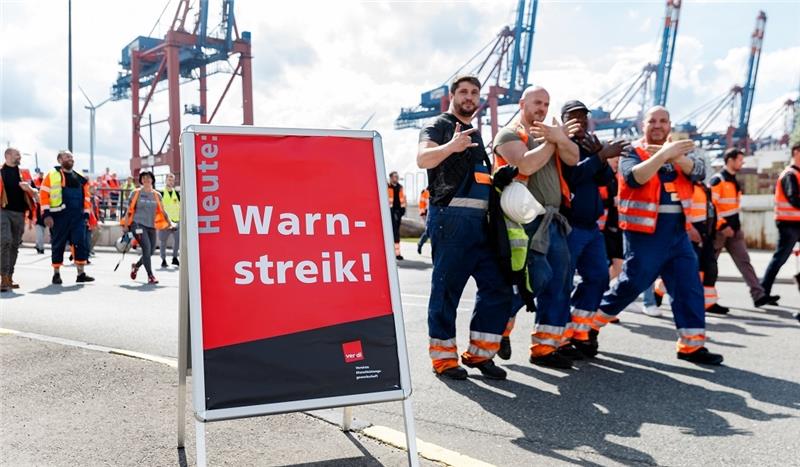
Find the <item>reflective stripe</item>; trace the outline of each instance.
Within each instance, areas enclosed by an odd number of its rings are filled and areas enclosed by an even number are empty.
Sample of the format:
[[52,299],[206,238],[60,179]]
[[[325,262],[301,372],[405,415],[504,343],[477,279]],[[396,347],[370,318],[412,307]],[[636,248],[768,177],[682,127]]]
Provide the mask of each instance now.
[[779,202],[775,205],[780,208],[787,208],[794,209],[794,206],[790,205],[792,204],[788,202]]
[[63,205],[55,207],[51,207],[43,204],[42,209],[45,210],[52,212],[59,212],[65,209],[65,206]]
[[38,188],[42,191],[48,192],[48,194],[51,190],[50,187],[45,185],[42,185]]
[[565,331],[565,327],[561,327],[549,325],[537,324],[535,327],[535,333],[544,333],[556,335],[561,335]]
[[488,210],[488,201],[470,198],[453,198],[450,202],[448,206],[453,207],[461,207]]
[[595,313],[594,311],[581,310],[581,309],[574,308],[571,312],[572,316],[576,316],[580,317],[589,318],[593,317]]
[[678,329],[677,331],[680,336],[685,336],[704,335],[705,333],[705,328],[686,328],[682,329]]
[[708,220],[706,216],[690,216],[686,219],[691,223],[695,223],[704,221]]
[[528,243],[527,239],[510,239],[509,241],[511,249],[512,248],[527,248]]
[[630,209],[638,209],[650,211],[655,211],[659,206],[655,203],[625,199],[621,199],[618,206],[622,209],[632,208]]
[[497,351],[488,350],[480,348],[474,345],[470,345],[466,352],[472,356],[476,357],[493,358]]
[[502,340],[502,335],[475,331],[470,331],[470,339],[471,341],[475,340],[484,341],[492,343],[498,343]]
[[718,203],[723,204],[736,204],[739,202],[739,198],[723,198],[719,197],[721,198],[715,198]]
[[800,210],[794,211],[786,211],[778,210],[774,213],[779,216],[796,218],[800,219]]
[[429,354],[431,359],[435,360],[454,359],[458,359],[458,356],[456,352],[447,352],[435,351],[431,351]]
[[727,217],[740,213],[740,208],[736,208],[724,211],[719,210],[719,215],[722,217]]
[[532,337],[532,341],[533,345],[544,345],[558,348],[561,344],[561,340],[557,340],[548,338],[538,338],[534,335]]
[[429,338],[429,345],[431,346],[444,347],[456,347],[456,340],[453,338],[444,340],[433,338]]
[[669,205],[662,205],[658,207],[658,212],[661,213],[671,213],[669,214],[682,213],[683,211],[683,207],[679,205],[671,204],[667,204]]
[[641,225],[649,227],[654,227],[656,223],[656,219],[639,216],[634,216],[626,214],[619,212],[619,221],[622,222],[629,222],[629,223]]

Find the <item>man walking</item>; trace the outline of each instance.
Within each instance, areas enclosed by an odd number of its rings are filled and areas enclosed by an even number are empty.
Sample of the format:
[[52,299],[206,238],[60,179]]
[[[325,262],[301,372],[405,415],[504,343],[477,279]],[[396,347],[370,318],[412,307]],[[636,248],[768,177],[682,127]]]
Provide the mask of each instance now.
[[467,371],[459,365],[456,341],[456,312],[464,287],[471,276],[478,287],[471,321],[469,345],[460,358],[464,365],[477,369],[488,379],[506,379],[506,372],[494,364],[492,358],[497,353],[512,303],[512,288],[505,280],[498,260],[490,243],[487,220],[491,183],[489,172],[491,167],[480,134],[470,124],[480,102],[480,82],[475,76],[458,76],[450,83],[450,109],[421,131],[417,161],[418,167],[428,171],[430,197],[428,228],[431,241],[433,265],[431,290],[428,311],[429,351],[435,373],[440,376],[461,380],[467,379]]
[[[578,128],[574,121],[567,122],[563,127],[554,122],[553,126],[544,124],[550,101],[549,93],[542,87],[529,87],[523,93],[520,103],[520,119],[498,131],[494,141],[494,149],[498,166],[510,164],[519,168],[518,180],[525,183],[536,200],[545,208],[546,212],[524,227],[530,241],[527,264],[531,289],[537,301],[536,325],[532,337],[530,363],[542,366],[567,369],[573,366],[567,353],[576,349],[565,349],[561,352],[556,351],[570,339],[565,325],[570,321],[569,301],[564,292],[567,283],[573,280],[568,274],[570,255],[566,240],[570,230],[567,220],[559,211],[562,206],[569,206],[570,192],[562,173],[562,165],[576,165],[579,157],[579,148],[570,138]],[[511,346],[508,337],[513,324],[510,320],[504,338],[504,346]],[[510,353],[510,349],[504,349],[504,354]]]
[[87,275],[84,269],[88,259],[88,243],[86,239],[86,225],[89,219],[91,210],[89,187],[89,181],[84,175],[73,169],[74,159],[70,151],[63,150],[58,153],[57,160],[59,164],[46,175],[41,187],[40,200],[44,222],[51,232],[51,255],[54,272],[51,283],[58,285],[63,283],[60,273],[65,248],[67,241],[75,248],[74,260],[78,273],[76,283],[93,282],[94,278]]
[[791,146],[791,164],[783,171],[776,185],[775,194],[775,219],[779,235],[777,248],[765,271],[761,284],[766,294],[769,295],[778,272],[791,254],[794,247],[800,239],[800,141]]
[[405,214],[407,204],[403,186],[399,182],[399,177],[398,172],[394,171],[389,174],[388,195],[389,200],[393,233],[395,255],[397,260],[403,260],[400,247],[400,229],[402,218]]
[[21,159],[20,151],[15,148],[9,147],[4,152],[4,163],[1,170],[0,185],[0,292],[6,292],[20,287],[12,281],[19,248],[21,244],[25,226],[25,211],[35,212],[35,204],[32,197],[37,193],[28,182],[23,181],[19,166]]
[[179,228],[181,203],[180,194],[174,187],[175,182],[175,178],[174,174],[167,174],[165,181],[165,187],[161,194],[163,207],[167,216],[174,226],[169,228],[158,231],[158,236],[160,255],[162,260],[161,264],[161,268],[168,267],[166,259],[166,249],[168,240],[171,236],[173,240],[172,255],[172,265],[179,266],[180,233]]
[[604,296],[594,320],[591,339],[596,338],[596,333],[660,276],[664,281],[668,292],[672,298],[672,309],[679,337],[677,344],[677,357],[694,363],[720,365],[724,357],[708,351],[705,346],[705,320],[703,291],[698,272],[698,263],[687,234],[693,190],[692,183],[702,180],[705,174],[703,159],[692,154],[694,143],[690,140],[669,141],[671,128],[669,113],[663,106],[654,106],[646,112],[643,122],[643,139],[634,143],[633,151],[627,153],[619,162],[619,224],[624,233],[626,248],[623,270],[618,282]]
[[740,149],[732,148],[725,152],[723,169],[710,178],[709,183],[718,218],[715,245],[715,252],[718,257],[724,247],[730,255],[748,286],[755,306],[759,307],[769,304],[776,304],[780,297],[767,295],[760,283],[751,264],[739,215],[740,211],[742,191],[735,176],[744,164],[744,154]]

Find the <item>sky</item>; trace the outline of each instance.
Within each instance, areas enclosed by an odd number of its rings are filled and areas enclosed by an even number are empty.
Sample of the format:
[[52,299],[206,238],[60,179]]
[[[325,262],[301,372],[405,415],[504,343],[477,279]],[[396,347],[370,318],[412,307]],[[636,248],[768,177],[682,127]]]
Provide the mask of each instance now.
[[[512,24],[516,1],[314,2],[275,2],[237,0],[235,10],[238,28],[252,33],[255,122],[256,126],[319,128],[358,128],[374,113],[367,127],[382,134],[387,171],[416,172],[415,159],[418,129],[395,130],[393,124],[400,108],[417,105],[422,92],[439,86],[506,25]],[[719,2],[683,0],[668,103],[675,122],[701,104],[744,81],[752,31],[759,8],[768,14],[750,127],[757,130],[787,99],[797,99],[800,75],[800,1]],[[556,116],[563,101],[576,98],[590,104],[612,87],[638,73],[646,63],[657,61],[665,1],[539,1],[529,83],[546,87],[551,93],[550,116]],[[25,154],[38,154],[40,167],[54,166],[57,150],[67,146],[67,0],[0,0],[0,144],[17,146]],[[73,0],[74,150],[79,168],[89,168],[89,113],[79,85],[96,104],[106,99],[120,69],[119,62],[122,48],[140,34],[162,37],[171,22],[178,0],[140,0],[136,2]],[[128,174],[131,149],[131,100],[109,101],[97,110],[96,167]],[[241,91],[237,79],[213,123],[241,124]],[[216,102],[230,75],[220,72],[209,79],[209,102]],[[150,110],[155,121],[166,117],[167,93],[157,93]],[[197,81],[182,85],[181,104],[198,104]],[[210,0],[210,25],[218,24],[222,1]],[[182,115],[182,126],[199,121],[196,116]],[[35,167],[34,156],[23,156],[23,166]],[[164,129],[156,128],[156,145],[160,144]],[[781,133],[780,120],[770,133]]]

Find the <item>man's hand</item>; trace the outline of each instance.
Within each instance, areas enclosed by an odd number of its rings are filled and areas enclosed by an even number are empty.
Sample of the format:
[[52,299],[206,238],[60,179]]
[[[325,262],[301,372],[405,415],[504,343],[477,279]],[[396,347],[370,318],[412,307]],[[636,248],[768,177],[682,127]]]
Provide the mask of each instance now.
[[688,139],[666,142],[657,153],[663,154],[667,161],[672,161],[681,157],[695,149],[694,141]]
[[723,237],[725,238],[729,238],[734,237],[735,233],[731,226],[727,225],[729,226],[724,227],[720,232]]
[[447,143],[452,149],[454,153],[459,153],[464,151],[468,148],[477,147],[478,143],[472,142],[471,134],[477,131],[477,128],[471,128],[462,132],[460,123],[456,123],[455,132],[451,140]]
[[554,144],[566,142],[570,138],[578,131],[579,127],[575,120],[568,120],[563,126],[559,124],[555,118],[553,118],[552,125],[548,125],[542,122],[534,122],[529,130],[532,136],[539,142],[549,142]]
[[595,134],[589,134],[587,133],[584,139],[579,142],[579,146],[585,151],[590,154],[598,154],[604,147],[603,143],[599,140]]
[[699,244],[702,244],[702,238],[698,230],[692,225],[691,224],[687,233],[691,242]]
[[46,216],[43,221],[46,227],[51,228],[54,226],[54,221],[52,217],[50,216]]
[[628,144],[626,140],[622,139],[618,139],[605,144],[604,144],[602,148],[598,154],[601,160],[606,161],[613,158],[619,157],[624,149]]

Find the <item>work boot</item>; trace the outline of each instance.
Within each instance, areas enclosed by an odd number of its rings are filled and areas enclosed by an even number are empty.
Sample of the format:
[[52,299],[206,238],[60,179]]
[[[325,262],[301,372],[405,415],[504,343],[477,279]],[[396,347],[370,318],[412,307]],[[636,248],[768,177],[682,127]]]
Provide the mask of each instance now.
[[777,305],[779,300],[780,300],[780,296],[776,295],[766,295],[754,300],[754,306],[758,308],[762,307],[766,305]]
[[511,356],[512,352],[510,340],[510,336],[503,336],[500,343],[500,347],[497,353],[498,357],[504,360],[509,360]]
[[88,276],[85,272],[81,272],[83,273],[78,274],[76,281],[78,283],[92,282],[96,279],[90,276]]
[[42,249],[37,248],[36,250],[38,254],[44,254],[45,251],[43,247]]
[[57,272],[54,272],[52,279],[52,284],[59,285],[61,285],[63,282],[60,275],[60,272],[56,271]]
[[678,359],[685,360],[696,364],[713,365],[720,365],[723,361],[723,355],[711,353],[706,347],[701,347],[700,349],[691,353],[684,353],[678,352],[677,355]]
[[396,260],[404,260],[404,257],[401,255],[396,255]]
[[139,267],[137,263],[132,263],[131,268],[130,276],[132,280],[135,280],[137,276],[138,270]]
[[575,346],[573,344],[569,343],[558,348],[556,351],[557,354],[570,360],[583,360],[584,356],[582,352]]
[[180,266],[180,264],[178,258],[174,257],[172,259],[172,265],[179,266]]
[[10,277],[11,276],[2,275],[0,278],[0,292],[6,292],[12,290],[12,283]]
[[654,297],[656,305],[656,307],[660,307],[662,305],[664,296],[663,294],[655,293],[654,291]]
[[447,369],[441,372],[436,372],[434,369],[434,373],[438,376],[448,378],[454,380],[466,380],[468,376],[468,372],[463,368],[458,366]]
[[598,352],[598,345],[596,339],[593,343],[591,340],[581,340],[571,339],[571,345],[587,358],[591,358],[596,356]]
[[539,356],[531,356],[529,361],[534,365],[559,369],[571,369],[573,368],[571,360],[563,356],[554,351],[548,354]]
[[168,263],[167,263],[166,259],[162,259],[162,261],[160,267],[162,268],[166,268],[168,267]]
[[707,310],[706,308],[706,313],[718,314],[722,315],[726,314],[730,311],[728,307],[720,306],[721,305],[715,303],[715,304],[711,305]]
[[476,363],[472,363],[465,361],[461,361],[465,366],[478,369],[482,374],[482,375],[488,379],[499,380],[505,380],[507,376],[506,371],[499,367],[490,359]]
[[148,277],[148,284],[154,285],[159,283],[155,276],[151,275],[149,276]]
[[8,280],[12,289],[17,289],[20,287],[18,283],[16,283],[13,281],[13,277],[12,275],[8,275]]

